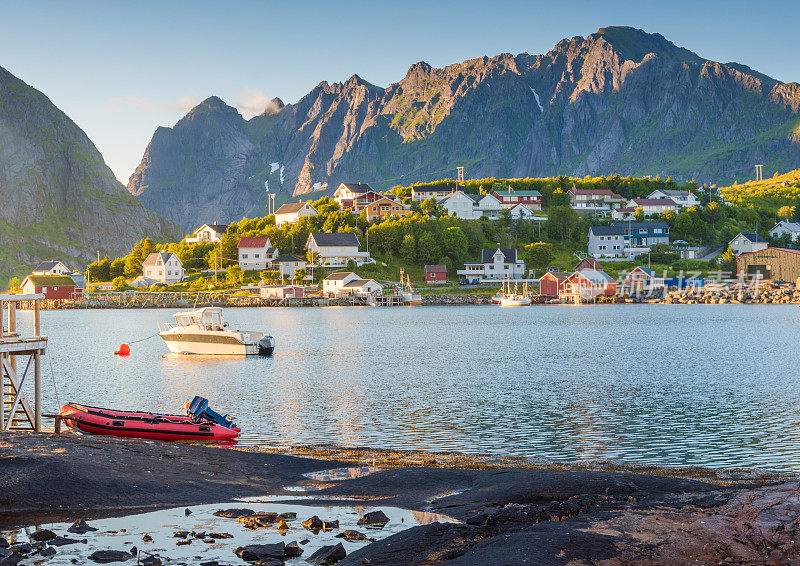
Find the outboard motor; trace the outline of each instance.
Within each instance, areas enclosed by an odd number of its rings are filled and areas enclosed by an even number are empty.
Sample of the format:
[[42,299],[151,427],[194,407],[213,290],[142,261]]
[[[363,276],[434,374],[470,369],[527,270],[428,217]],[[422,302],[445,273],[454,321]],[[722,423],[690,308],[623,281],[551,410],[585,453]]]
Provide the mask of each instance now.
[[236,428],[236,425],[228,415],[223,416],[210,409],[208,406],[208,400],[199,396],[195,396],[193,400],[188,405],[187,414],[195,419],[203,419],[211,421],[227,428]]
[[258,343],[259,355],[264,356],[271,356],[273,352],[275,345],[275,339],[271,336],[263,336]]

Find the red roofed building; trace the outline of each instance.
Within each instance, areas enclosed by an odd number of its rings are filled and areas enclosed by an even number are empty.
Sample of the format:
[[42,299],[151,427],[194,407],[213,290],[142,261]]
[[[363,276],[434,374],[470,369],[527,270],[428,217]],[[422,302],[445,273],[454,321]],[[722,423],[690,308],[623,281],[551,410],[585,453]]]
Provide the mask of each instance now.
[[278,249],[272,246],[269,237],[241,237],[237,243],[238,259],[239,266],[243,270],[255,271],[267,269],[278,255]]
[[71,299],[79,297],[83,293],[83,289],[77,286],[74,280],[69,275],[29,275],[23,282],[21,286],[24,294],[44,294],[46,299],[50,300],[61,299]]
[[447,269],[445,265],[425,265],[425,279],[427,283],[441,283],[446,282],[447,278]]
[[672,199],[666,198],[637,198],[629,200],[625,208],[633,208],[636,210],[641,207],[646,216],[662,213],[669,210],[678,211],[679,207]]
[[608,189],[576,189],[574,185],[569,191],[571,207],[578,212],[584,212],[592,214],[606,214],[619,207],[625,203],[625,198]]

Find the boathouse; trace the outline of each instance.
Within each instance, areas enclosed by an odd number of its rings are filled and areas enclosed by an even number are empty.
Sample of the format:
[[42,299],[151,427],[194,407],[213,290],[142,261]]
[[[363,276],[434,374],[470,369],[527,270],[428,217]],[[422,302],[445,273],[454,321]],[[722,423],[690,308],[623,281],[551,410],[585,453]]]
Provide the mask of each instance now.
[[761,250],[740,254],[737,259],[737,272],[739,276],[748,279],[758,278],[773,281],[796,282],[800,275],[800,251],[791,249],[768,247]]
[[432,284],[445,283],[447,279],[447,269],[445,265],[425,265],[425,279],[427,283]]
[[46,300],[69,299],[73,299],[83,292],[83,288],[79,288],[71,277],[67,275],[29,275],[23,282],[21,286],[24,294],[32,295],[35,294],[42,294]]
[[565,293],[566,285],[566,281],[569,276],[568,273],[560,271],[549,271],[540,278],[540,295],[548,297],[558,297]]

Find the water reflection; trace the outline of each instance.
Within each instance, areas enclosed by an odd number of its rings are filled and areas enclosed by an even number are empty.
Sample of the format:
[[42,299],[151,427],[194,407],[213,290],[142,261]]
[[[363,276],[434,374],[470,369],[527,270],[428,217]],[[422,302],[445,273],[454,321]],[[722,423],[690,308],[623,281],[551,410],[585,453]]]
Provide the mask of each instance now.
[[[800,470],[800,392],[796,362],[800,309],[791,305],[747,306],[717,305],[624,305],[588,308],[547,307],[524,309],[499,309],[491,307],[231,309],[228,317],[236,326],[267,330],[278,339],[274,358],[214,358],[170,356],[158,337],[133,345],[130,358],[112,356],[117,346],[154,333],[156,322],[172,317],[169,310],[49,311],[43,314],[43,329],[49,336],[61,401],[158,411],[176,411],[196,393],[209,398],[216,410],[233,415],[243,428],[242,443],[267,445],[332,443],[387,448],[536,456],[564,460],[601,458],[673,465],[752,466]],[[44,389],[48,412],[57,408],[51,388]],[[30,325],[31,313],[20,313],[21,325]]]

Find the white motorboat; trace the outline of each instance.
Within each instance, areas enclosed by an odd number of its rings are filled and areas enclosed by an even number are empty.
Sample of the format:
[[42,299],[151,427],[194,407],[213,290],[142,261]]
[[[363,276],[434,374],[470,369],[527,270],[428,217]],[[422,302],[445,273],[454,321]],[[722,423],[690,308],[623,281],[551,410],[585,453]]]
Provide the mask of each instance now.
[[273,337],[260,332],[229,329],[222,315],[222,309],[218,307],[206,307],[196,310],[174,313],[175,323],[159,323],[159,335],[165,342],[170,352],[182,354],[225,355],[256,355],[271,356],[276,345]]

